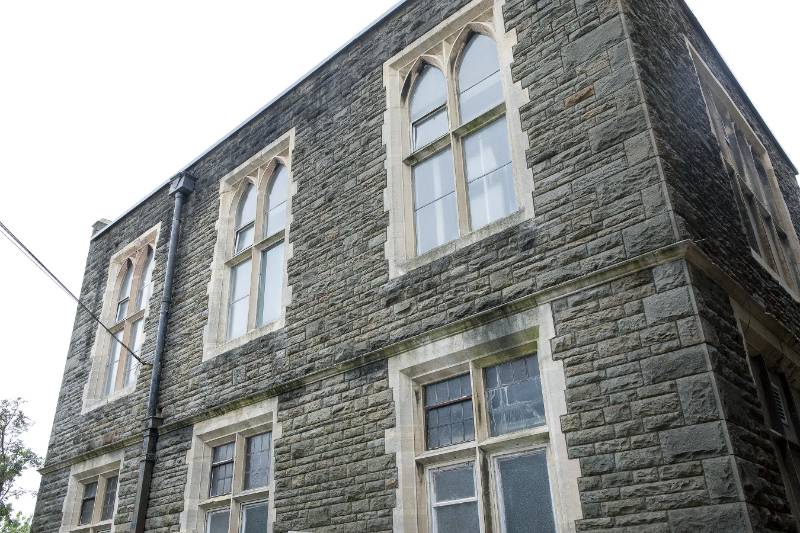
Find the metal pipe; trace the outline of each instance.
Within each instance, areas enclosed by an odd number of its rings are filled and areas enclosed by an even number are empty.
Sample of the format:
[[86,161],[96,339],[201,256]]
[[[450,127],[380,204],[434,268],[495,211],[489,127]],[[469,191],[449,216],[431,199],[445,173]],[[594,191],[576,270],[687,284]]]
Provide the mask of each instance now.
[[161,420],[158,411],[158,400],[160,388],[161,372],[170,306],[174,272],[180,228],[180,220],[185,199],[194,190],[194,180],[188,173],[180,172],[171,182],[170,193],[175,199],[164,279],[164,285],[160,308],[155,350],[153,359],[143,444],[143,458],[140,464],[131,530],[135,533],[143,533],[148,505],[153,471],[156,460],[156,449],[158,438],[158,430]]

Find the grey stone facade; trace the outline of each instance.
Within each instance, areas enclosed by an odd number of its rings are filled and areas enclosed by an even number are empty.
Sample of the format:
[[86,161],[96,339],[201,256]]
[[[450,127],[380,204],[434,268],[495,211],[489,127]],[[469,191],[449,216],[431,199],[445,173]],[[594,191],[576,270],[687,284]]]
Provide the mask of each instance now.
[[[283,435],[275,444],[275,531],[392,531],[398,479],[394,454],[386,453],[384,435],[396,422],[386,360],[418,336],[533,302],[551,304],[556,331],[552,354],[565,365],[567,413],[560,421],[571,457],[580,460],[581,531],[792,531],[796,528],[731,300],[737,301],[792,345],[800,335],[800,304],[752,258],[686,43],[691,42],[730,93],[767,148],[796,229],[800,229],[800,195],[791,165],[681,0],[506,0],[502,10],[507,30],[517,34],[512,75],[531,97],[520,113],[534,179],[534,218],[390,281],[384,249],[388,222],[383,195],[387,180],[382,130],[386,103],[382,64],[467,3],[461,0],[409,0],[187,169],[199,181],[184,210],[166,345],[160,403],[163,421],[146,525],[147,532],[179,532],[193,423],[262,399],[277,396]],[[296,133],[291,172],[296,183],[290,238],[295,251],[287,266],[292,295],[283,329],[204,362],[203,331],[208,315],[209,266],[216,237],[219,179],[292,127]],[[111,450],[124,450],[126,461],[120,479],[116,532],[129,531],[150,373],[140,372],[135,393],[83,415],[81,404],[96,326],[87,314],[78,310],[33,524],[33,533],[58,532],[70,466]],[[99,312],[111,255],[157,223],[169,228],[173,206],[165,186],[92,240],[80,299]],[[168,231],[159,233],[154,296],[161,295]],[[143,354],[153,354],[159,297],[153,297]]]

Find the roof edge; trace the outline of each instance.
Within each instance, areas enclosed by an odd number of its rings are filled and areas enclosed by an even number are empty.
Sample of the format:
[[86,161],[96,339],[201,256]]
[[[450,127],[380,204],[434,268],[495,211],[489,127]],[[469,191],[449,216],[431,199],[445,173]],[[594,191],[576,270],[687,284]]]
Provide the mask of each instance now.
[[[409,0],[400,0],[376,19],[299,78],[289,86],[240,123],[183,167],[176,174],[184,172],[201,160],[231,137],[245,127],[279,100],[284,97],[350,46],[383,22]],[[92,236],[91,240],[98,238],[119,222],[139,206],[154,196],[164,188],[170,185],[171,177],[116,218],[111,221],[107,226]]]

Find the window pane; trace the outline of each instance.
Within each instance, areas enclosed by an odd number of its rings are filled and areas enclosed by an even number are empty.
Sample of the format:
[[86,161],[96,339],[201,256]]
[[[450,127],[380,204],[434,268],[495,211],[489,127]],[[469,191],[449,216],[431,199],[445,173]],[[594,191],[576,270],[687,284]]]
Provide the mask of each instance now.
[[229,510],[226,509],[221,511],[212,511],[207,514],[207,533],[228,533],[229,521]]
[[108,520],[113,517],[116,501],[118,478],[118,476],[107,478],[105,492],[103,500],[103,507],[102,509],[101,520]]
[[495,436],[545,424],[545,417],[537,357],[533,356],[524,358],[506,362],[486,369],[484,374],[487,410],[489,414],[490,435]]
[[453,170],[450,148],[413,167],[414,181],[415,221],[418,253],[423,253],[431,249],[451,241],[458,237],[458,223]]
[[284,262],[284,243],[282,242],[263,252],[262,251],[261,269],[259,281],[258,310],[258,325],[264,325],[279,319],[282,313],[282,305]]
[[[143,328],[144,320],[140,319],[133,324],[131,334],[130,347],[137,356],[141,353],[143,338]],[[125,365],[124,386],[127,386],[133,383],[138,367],[138,361],[128,354]]]
[[440,111],[417,121],[412,124],[412,145],[414,150],[421,148],[445,134],[448,130],[447,114],[445,108]]
[[441,71],[436,68],[426,64],[423,67],[416,81],[411,94],[409,108],[411,121],[415,122],[420,118],[430,112],[446,104],[446,86],[444,77]]
[[270,462],[271,440],[271,433],[265,433],[248,438],[246,442],[247,455],[246,459],[244,488],[249,489],[267,486],[268,482]]
[[[459,504],[434,508],[436,533],[480,533],[478,506],[477,502],[468,502]],[[538,530],[527,530],[533,532]]]
[[438,503],[475,497],[473,465],[471,462],[452,467],[442,468],[432,471],[432,477],[434,501]]
[[470,376],[467,374],[430,385],[425,386],[426,426],[426,444],[428,450],[474,440],[474,426]]
[[267,521],[268,511],[267,502],[261,502],[253,504],[247,505],[243,507],[241,533],[266,533],[267,529]]
[[240,336],[246,332],[249,306],[250,277],[251,273],[251,260],[247,260],[233,267],[231,274],[231,286],[230,291],[231,295],[228,322],[228,338],[235,338]]
[[124,330],[120,330],[112,336],[109,358],[107,362],[104,387],[103,391],[105,396],[109,395],[114,391],[116,382],[116,375],[122,348],[121,343],[123,336]]
[[471,224],[473,229],[477,229],[514,212],[517,208],[510,152],[508,142],[505,117],[503,117],[464,139],[464,152],[468,186]]
[[236,228],[239,229],[255,221],[256,207],[256,198],[257,196],[255,187],[249,182],[239,204],[236,221]]
[[546,455],[543,450],[533,453],[497,458],[500,500],[500,516],[503,533],[554,532],[555,530],[546,461]]
[[212,461],[210,485],[209,493],[211,497],[227,494],[231,492],[233,474],[233,462],[234,442],[212,448]]
[[139,309],[145,308],[149,300],[152,290],[152,274],[154,265],[153,256],[153,249],[148,246],[147,253],[143,270],[143,275],[138,287],[136,300]]
[[462,123],[467,122],[495,106],[503,101],[502,88],[499,71],[499,65],[495,43],[492,39],[484,35],[476,34],[471,39],[464,51],[458,73],[460,114]]
[[125,272],[118,296],[118,304],[116,316],[116,321],[118,322],[127,316],[128,301],[130,296],[133,271],[133,266],[131,261],[127,260],[125,264]]
[[237,230],[236,236],[235,253],[239,253],[252,245],[254,240],[254,224],[250,223],[238,231]]
[[267,205],[267,216],[265,236],[269,236],[279,231],[284,229],[286,217],[286,205],[288,194],[288,171],[285,166],[279,165],[276,169],[270,188]]
[[234,447],[234,443],[233,442],[222,445],[213,448],[212,453],[212,462],[216,463],[234,460],[233,459]]
[[79,525],[82,525],[90,523],[93,515],[95,499],[96,496],[97,482],[93,482],[84,485],[84,491],[81,504],[79,519]]

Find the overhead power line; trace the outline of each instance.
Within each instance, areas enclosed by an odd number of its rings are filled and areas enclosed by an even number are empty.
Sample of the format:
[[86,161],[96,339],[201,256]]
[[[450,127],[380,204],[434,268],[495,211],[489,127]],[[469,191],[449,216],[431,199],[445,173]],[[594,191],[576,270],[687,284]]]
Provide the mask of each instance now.
[[[116,339],[115,335],[77,296],[48,268],[44,264],[11,230],[0,221],[0,231],[9,238],[12,243],[27,258],[32,262],[63,291],[72,299],[84,310],[88,313],[90,317],[114,338]],[[140,363],[144,365],[151,364],[141,359],[138,355],[125,344],[118,340],[115,341]]]

